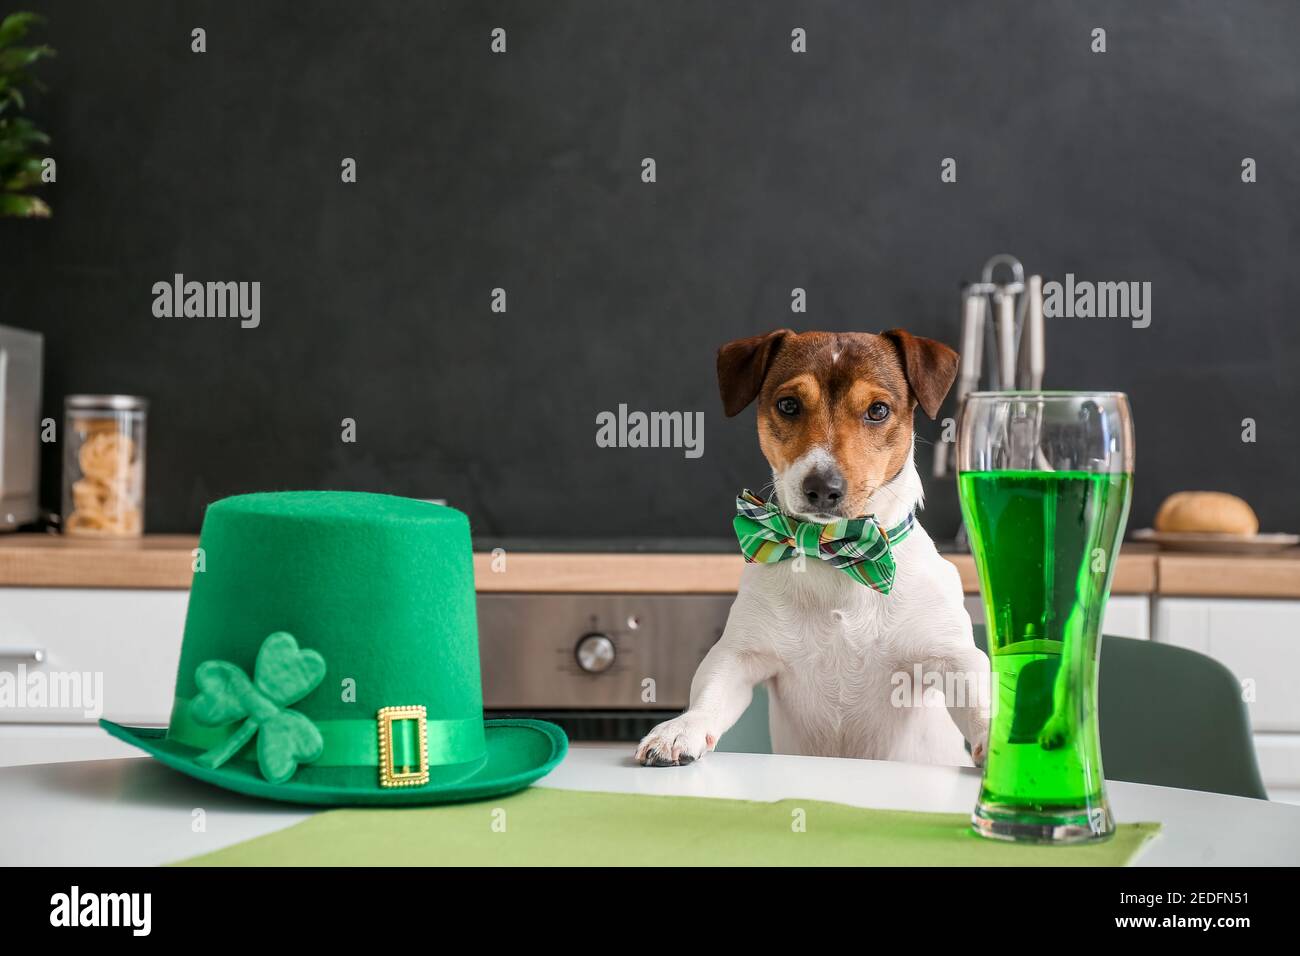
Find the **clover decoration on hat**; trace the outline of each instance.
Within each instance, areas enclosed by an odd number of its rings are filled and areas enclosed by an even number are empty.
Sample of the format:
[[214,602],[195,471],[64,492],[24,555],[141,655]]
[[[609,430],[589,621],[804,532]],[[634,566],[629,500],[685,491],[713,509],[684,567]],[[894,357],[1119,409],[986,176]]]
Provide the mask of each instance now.
[[295,638],[282,630],[268,636],[258,652],[253,681],[235,664],[213,659],[200,664],[195,678],[202,692],[191,702],[191,717],[206,727],[219,727],[243,719],[240,729],[226,740],[195,759],[202,767],[217,768],[233,757],[256,734],[257,738],[257,759],[262,775],[272,783],[283,783],[292,777],[300,763],[310,763],[320,757],[324,747],[322,736],[310,719],[288,707],[318,687],[325,674],[325,662],[317,651],[300,649]]

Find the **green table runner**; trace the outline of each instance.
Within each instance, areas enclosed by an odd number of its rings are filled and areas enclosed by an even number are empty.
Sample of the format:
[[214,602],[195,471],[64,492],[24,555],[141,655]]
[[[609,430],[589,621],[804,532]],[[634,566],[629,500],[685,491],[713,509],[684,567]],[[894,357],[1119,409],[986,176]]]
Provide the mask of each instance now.
[[185,861],[181,865],[275,866],[402,865],[637,865],[980,865],[1122,865],[1131,861],[1141,846],[1160,830],[1155,823],[1121,824],[1112,840],[1076,847],[1023,846],[987,840],[970,833],[967,815],[861,809],[841,804],[798,799],[768,803],[723,799],[634,795],[534,787],[503,799],[426,808],[342,809],[324,812],[284,830]]

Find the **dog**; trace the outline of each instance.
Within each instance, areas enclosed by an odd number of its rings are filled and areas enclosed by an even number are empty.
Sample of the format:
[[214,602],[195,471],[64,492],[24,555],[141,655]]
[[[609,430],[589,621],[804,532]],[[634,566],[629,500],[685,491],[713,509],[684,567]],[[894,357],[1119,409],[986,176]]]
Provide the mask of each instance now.
[[[694,674],[687,711],[654,727],[639,743],[634,760],[645,766],[686,765],[706,755],[749,706],[754,685],[765,683],[769,693],[771,738],[775,753],[847,757],[967,766],[982,764],[988,745],[988,657],[975,646],[958,570],[940,556],[927,533],[916,523],[891,549],[897,566],[891,590],[883,594],[815,555],[772,563],[747,563],[723,633]],[[923,505],[923,489],[913,456],[913,416],[917,405],[933,420],[957,375],[958,354],[942,343],[895,329],[877,334],[780,331],[723,344],[717,355],[718,382],[726,416],[734,417],[756,399],[759,444],[771,467],[775,502],[785,516],[819,524],[874,514],[881,529],[893,529]]]

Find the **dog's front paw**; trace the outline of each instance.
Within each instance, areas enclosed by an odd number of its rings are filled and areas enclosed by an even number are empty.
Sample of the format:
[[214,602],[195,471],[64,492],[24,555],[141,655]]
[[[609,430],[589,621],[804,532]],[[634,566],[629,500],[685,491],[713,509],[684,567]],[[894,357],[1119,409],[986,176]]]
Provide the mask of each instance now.
[[708,732],[703,721],[688,712],[680,716],[657,725],[643,738],[635,753],[635,760],[642,765],[656,767],[686,765],[701,757],[716,744],[716,737]]
[[988,735],[986,731],[970,741],[970,751],[973,762],[976,767],[982,767],[986,760],[988,748]]
[[1038,744],[1045,750],[1056,750],[1061,749],[1070,741],[1072,734],[1071,722],[1059,714],[1053,713],[1038,734]]
[[1075,721],[1072,716],[1079,713],[1076,695],[1068,693],[1058,698],[1051,714],[1040,730],[1038,736],[1039,746],[1046,750],[1059,750],[1070,744],[1074,737]]

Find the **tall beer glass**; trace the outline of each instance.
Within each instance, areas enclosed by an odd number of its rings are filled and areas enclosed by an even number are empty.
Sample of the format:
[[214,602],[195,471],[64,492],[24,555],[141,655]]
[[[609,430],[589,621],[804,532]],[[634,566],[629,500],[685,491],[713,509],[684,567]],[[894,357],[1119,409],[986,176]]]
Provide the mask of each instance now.
[[1133,430],[1127,397],[1122,393],[988,392],[968,396],[958,431],[958,481],[962,509],[979,576],[985,610],[992,673],[991,730],[982,788],[971,822],[978,833],[994,838],[1053,843],[1072,843],[1104,838],[1115,830],[1104,787],[1097,714],[1098,672],[1101,624],[1130,505],[1134,450]]

